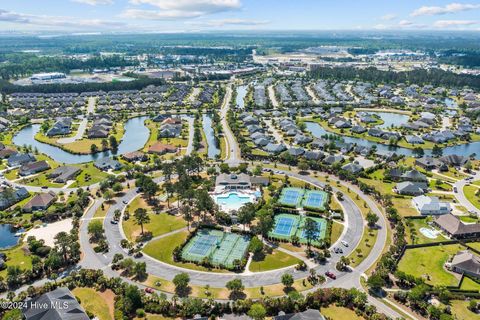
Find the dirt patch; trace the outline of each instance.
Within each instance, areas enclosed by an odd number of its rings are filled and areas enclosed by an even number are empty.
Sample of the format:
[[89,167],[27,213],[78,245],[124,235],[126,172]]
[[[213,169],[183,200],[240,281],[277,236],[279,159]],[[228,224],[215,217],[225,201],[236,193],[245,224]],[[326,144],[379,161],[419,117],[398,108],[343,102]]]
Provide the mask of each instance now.
[[115,295],[113,291],[109,289],[108,289],[103,292],[99,292],[100,296],[104,299],[107,304],[109,309],[109,313],[112,319],[114,319],[114,301]]

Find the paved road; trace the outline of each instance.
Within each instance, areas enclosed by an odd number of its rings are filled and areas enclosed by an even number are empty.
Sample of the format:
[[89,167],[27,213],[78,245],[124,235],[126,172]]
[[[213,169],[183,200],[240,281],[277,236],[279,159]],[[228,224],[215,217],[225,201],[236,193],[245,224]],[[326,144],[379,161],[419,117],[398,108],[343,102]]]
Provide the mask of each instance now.
[[229,165],[236,166],[241,162],[241,158],[240,149],[236,140],[228,124],[227,119],[227,114],[230,107],[230,101],[232,97],[232,84],[228,84],[225,95],[221,108],[220,112],[221,122],[226,140],[227,158],[224,162],[228,163]]
[[84,135],[88,122],[88,114],[94,112],[96,98],[94,97],[89,97],[86,115],[84,115],[83,114],[81,123],[80,123],[76,133],[75,136],[63,138],[58,139],[57,142],[61,144],[66,144],[74,142],[81,139]]
[[457,188],[457,192],[455,193],[454,194],[460,204],[465,207],[469,211],[475,212],[479,217],[480,215],[480,209],[479,209],[472,204],[466,197],[464,192],[464,188],[468,183],[480,180],[480,172],[476,172],[476,174],[472,176],[472,180],[468,180],[464,179],[456,181],[453,186]]
[[270,85],[268,88],[268,95],[272,103],[272,105],[275,109],[279,107],[280,104],[279,103],[276,97],[274,89],[274,85]]

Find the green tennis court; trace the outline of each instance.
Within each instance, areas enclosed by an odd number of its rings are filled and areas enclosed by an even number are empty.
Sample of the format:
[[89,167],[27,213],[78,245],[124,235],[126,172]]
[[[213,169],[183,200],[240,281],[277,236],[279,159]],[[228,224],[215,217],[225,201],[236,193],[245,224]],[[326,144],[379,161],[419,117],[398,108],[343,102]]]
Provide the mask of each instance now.
[[197,233],[184,247],[182,251],[182,259],[191,262],[201,262],[207,257],[213,265],[220,266],[233,267],[233,262],[238,259],[239,260],[243,259],[248,248],[250,240],[250,236],[245,236],[233,233],[227,233],[219,230],[209,229],[200,229]]
[[307,190],[305,193],[304,200],[303,198],[302,205],[303,207],[317,209],[321,210],[325,210],[326,204],[328,200],[328,195],[326,192],[317,190]]
[[279,199],[279,203],[286,206],[296,207],[300,206],[304,192],[305,192],[304,189],[299,188],[287,187],[289,188],[284,188],[282,191]]
[[324,218],[300,216],[293,214],[282,214],[275,215],[274,226],[269,233],[269,237],[277,239],[290,241],[293,236],[295,235],[299,238],[301,243],[307,243],[307,238],[303,227],[307,218],[312,219],[317,224],[316,240],[312,241],[312,243],[325,239],[327,231],[327,222]]

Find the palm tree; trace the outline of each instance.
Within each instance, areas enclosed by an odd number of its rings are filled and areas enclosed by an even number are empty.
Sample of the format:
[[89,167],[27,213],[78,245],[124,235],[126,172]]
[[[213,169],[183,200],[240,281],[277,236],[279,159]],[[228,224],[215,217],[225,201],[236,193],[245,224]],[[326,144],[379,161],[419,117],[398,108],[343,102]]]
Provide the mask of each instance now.
[[144,230],[143,225],[150,222],[150,218],[145,208],[137,208],[134,213],[135,223],[141,226],[141,232],[142,236],[144,234]]

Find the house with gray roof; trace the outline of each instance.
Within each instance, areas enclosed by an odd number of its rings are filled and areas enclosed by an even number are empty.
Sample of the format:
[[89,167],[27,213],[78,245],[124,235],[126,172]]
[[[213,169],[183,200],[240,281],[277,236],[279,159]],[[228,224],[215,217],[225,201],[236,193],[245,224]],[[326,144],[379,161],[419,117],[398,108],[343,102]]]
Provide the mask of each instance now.
[[472,223],[466,224],[457,217],[450,213],[448,214],[441,215],[434,220],[434,224],[450,236],[450,237],[458,239],[475,238],[480,237],[480,223]]
[[62,166],[58,167],[48,174],[48,178],[53,180],[54,182],[59,183],[65,183],[70,180],[74,180],[76,176],[81,172],[80,168],[73,166]]
[[89,320],[90,318],[71,292],[68,288],[63,288],[61,287],[30,300],[25,300],[25,305],[22,309],[22,313],[25,320]]
[[122,164],[116,160],[115,160],[111,158],[103,158],[98,160],[97,159],[94,163],[94,166],[99,169],[103,171],[112,170],[119,170],[122,166]]
[[249,175],[243,173],[237,174],[232,174],[222,173],[217,176],[215,181],[215,185],[222,187],[229,190],[244,189],[248,189],[252,187],[251,178]]
[[455,272],[463,275],[467,275],[472,277],[479,278],[480,276],[480,257],[473,253],[467,250],[463,250],[456,253],[451,262],[446,263],[446,267]]
[[353,174],[357,174],[364,170],[364,169],[362,166],[355,162],[351,163],[349,163],[343,166],[342,165],[342,169]]
[[278,144],[270,143],[264,147],[264,150],[270,153],[272,153],[277,154],[286,150],[287,149],[285,145],[283,144]]
[[427,184],[422,182],[417,182],[405,181],[403,182],[397,183],[394,189],[396,192],[402,195],[410,195],[415,196],[422,195],[426,192],[427,188]]

